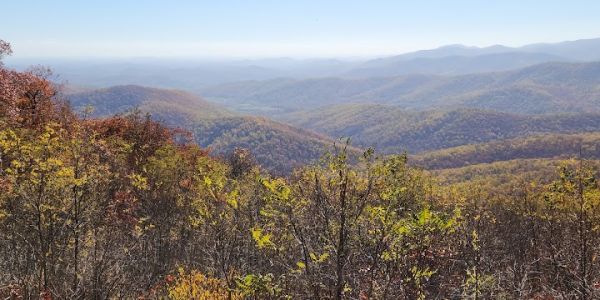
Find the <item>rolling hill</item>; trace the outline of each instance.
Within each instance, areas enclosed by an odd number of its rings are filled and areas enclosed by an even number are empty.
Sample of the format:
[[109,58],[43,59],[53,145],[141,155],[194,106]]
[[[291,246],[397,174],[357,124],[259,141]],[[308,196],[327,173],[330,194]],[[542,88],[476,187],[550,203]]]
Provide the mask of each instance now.
[[362,147],[373,146],[385,153],[396,153],[404,151],[415,153],[470,144],[482,143],[495,140],[513,138],[545,133],[574,133],[600,131],[600,113],[541,115],[521,115],[470,109],[439,111],[408,111],[395,106],[364,104],[351,104],[349,105],[340,105],[284,115],[282,118],[293,125],[335,137],[343,136],[352,138],[354,144]]
[[361,79],[321,78],[301,80],[291,79],[282,79],[267,81],[251,81],[225,84],[203,89],[202,94],[209,99],[234,107],[244,106],[247,111],[262,113],[266,111],[270,114],[309,109],[322,106],[352,103],[370,103],[391,104],[410,109],[423,110],[437,108],[466,108],[491,109],[504,112],[533,114],[567,112],[600,112],[600,62],[593,63],[546,63],[511,71],[473,74],[456,76],[418,75],[409,75],[397,77],[376,77]]
[[185,128],[194,134],[195,140],[203,147],[210,148],[212,153],[218,155],[227,153],[238,147],[247,148],[254,154],[258,163],[273,172],[281,174],[288,173],[296,166],[310,163],[319,159],[326,149],[332,145],[334,141],[321,135],[263,118],[239,115],[185,92],[173,90],[166,90],[129,85],[108,88],[67,95],[75,109],[81,111],[87,106],[91,106],[95,108],[93,115],[97,117],[127,112],[135,108],[150,113],[152,117],[161,121],[168,125]]
[[[546,184],[556,179],[555,175],[559,167],[566,163],[573,165],[578,163],[572,160],[568,161],[561,159],[518,159],[488,163],[477,164],[454,168],[426,171],[435,178],[437,182],[452,189],[458,187],[464,186],[471,188],[476,185],[479,189],[494,193],[502,194],[511,193],[519,193],[520,190],[525,189],[533,183],[540,184]],[[585,163],[596,168],[600,167],[600,161],[596,160],[592,160]]]
[[591,133],[565,134],[546,134],[494,141],[486,143],[466,145],[428,152],[415,155],[410,157],[411,164],[422,167],[429,170],[459,168],[470,165],[483,164],[520,159],[569,159],[573,158],[594,159],[600,159],[600,131]]
[[154,117],[172,125],[180,125],[200,119],[228,117],[234,116],[235,114],[222,107],[207,101],[199,97],[189,93],[177,90],[171,90],[152,88],[133,85],[125,85],[101,89],[78,92],[67,93],[67,97],[75,109],[80,111],[87,106],[91,106],[93,109],[91,117],[98,117],[111,115],[118,113],[129,111],[135,108],[152,113]]

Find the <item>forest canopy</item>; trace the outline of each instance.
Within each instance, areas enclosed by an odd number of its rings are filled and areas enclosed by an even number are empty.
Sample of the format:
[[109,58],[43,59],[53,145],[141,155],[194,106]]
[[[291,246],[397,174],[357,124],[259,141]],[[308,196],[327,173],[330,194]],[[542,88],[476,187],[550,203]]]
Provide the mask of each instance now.
[[[559,163],[549,180],[511,181],[504,190],[492,192],[478,182],[441,185],[425,171],[407,165],[407,154],[380,156],[371,148],[360,154],[343,142],[331,147],[318,163],[300,167],[287,177],[273,176],[257,166],[249,150],[238,148],[229,155],[216,157],[193,143],[189,132],[165,126],[139,111],[105,118],[85,118],[74,113],[42,68],[20,73],[0,66],[0,297],[15,299],[109,299],[118,298],[163,299],[488,299],[492,298],[589,299],[600,298],[600,190],[594,165],[582,160]],[[11,53],[9,44],[0,41],[0,57]]]

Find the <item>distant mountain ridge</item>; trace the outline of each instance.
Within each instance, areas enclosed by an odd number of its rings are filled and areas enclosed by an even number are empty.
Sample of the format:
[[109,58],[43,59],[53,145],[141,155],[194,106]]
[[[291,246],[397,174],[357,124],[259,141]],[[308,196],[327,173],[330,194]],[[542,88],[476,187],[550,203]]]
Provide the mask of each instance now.
[[573,60],[558,56],[544,53],[512,52],[500,52],[495,53],[476,55],[454,55],[438,57],[418,57],[411,59],[407,59],[403,57],[397,57],[386,59],[381,59],[367,62],[342,75],[342,77],[363,78],[378,76],[379,77],[387,77],[418,74],[457,75],[510,70],[547,62],[568,62]]
[[415,51],[398,55],[371,60],[370,62],[378,62],[383,63],[390,60],[397,61],[405,61],[417,58],[439,58],[453,56],[475,56],[504,53],[539,53],[557,56],[576,61],[593,61],[600,60],[600,53],[597,51],[600,47],[600,38],[592,38],[590,39],[583,39],[553,43],[538,43],[530,44],[519,47],[510,47],[502,45],[496,45],[485,47],[467,46],[460,44],[447,45],[432,49]]
[[475,72],[492,72],[510,70],[545,62],[583,62],[600,61],[600,38],[553,43],[540,43],[517,47],[510,47],[499,45],[479,48],[460,45],[451,45],[392,56],[373,59],[328,58],[314,59],[275,58],[214,61],[146,58],[103,60],[35,59],[12,59],[7,62],[9,66],[23,70],[33,64],[42,64],[50,67],[65,80],[73,84],[98,88],[129,84],[166,88],[182,89],[197,92],[207,87],[234,82],[258,80],[262,81],[283,78],[301,79],[330,77],[349,78],[357,78],[407,75],[411,74],[462,75]]
[[408,75],[396,77],[374,77],[361,79],[321,78],[300,80],[294,79],[281,79],[266,81],[251,81],[226,84],[204,89],[201,93],[206,97],[232,107],[243,105],[251,112],[259,113],[265,109],[268,113],[277,112],[288,112],[330,105],[353,103],[374,103],[395,105],[408,109],[423,110],[437,108],[470,108],[494,110],[511,113],[521,113],[534,114],[568,112],[600,112],[600,61],[590,63],[546,63],[510,71],[473,74],[454,76],[422,75]]
[[394,56],[375,59],[364,62],[343,75],[342,77],[348,76],[362,78],[374,76],[397,76],[413,74],[459,75],[473,73],[501,71],[516,69],[546,62],[591,62],[600,60],[600,38],[595,39],[586,39],[556,43],[543,43],[526,45],[521,47],[510,47],[499,45],[484,47],[465,46],[460,44],[443,46],[435,49],[417,51]]

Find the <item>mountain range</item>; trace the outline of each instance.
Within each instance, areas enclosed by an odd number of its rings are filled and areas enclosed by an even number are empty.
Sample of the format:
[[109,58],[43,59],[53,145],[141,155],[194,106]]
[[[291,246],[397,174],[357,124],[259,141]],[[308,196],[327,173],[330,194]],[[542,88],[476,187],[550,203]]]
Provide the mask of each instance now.
[[600,62],[582,63],[561,63],[545,63],[510,71],[483,73],[453,76],[425,75],[409,75],[394,77],[374,77],[358,79],[331,78],[299,79],[280,79],[265,81],[250,81],[224,84],[204,89],[201,92],[206,98],[238,109],[256,113],[284,113],[323,106],[353,103],[374,103],[395,105],[407,109],[419,110],[437,108],[466,108],[491,109],[504,112],[533,114],[567,112],[598,112],[600,101]]
[[[136,61],[122,75],[150,86],[121,85],[102,88],[72,86],[66,93],[75,109],[82,111],[88,106],[95,107],[91,117],[100,117],[139,109],[168,125],[188,129],[200,145],[210,149],[214,155],[223,156],[239,147],[251,149],[257,162],[274,173],[285,174],[298,166],[313,163],[340,138],[350,137],[356,153],[367,147],[374,147],[384,155],[407,151],[415,164],[427,169],[458,169],[483,172],[481,168],[496,168],[500,162],[529,160],[528,165],[550,166],[539,161],[578,156],[581,149],[592,159],[600,158],[597,152],[600,128],[600,61],[600,38],[553,44],[536,44],[516,48],[496,46],[482,48],[453,45],[367,61],[269,59],[238,62],[219,69],[218,62],[209,66],[215,73],[207,72],[207,65],[197,69],[181,64],[149,64],[158,73],[148,72],[137,78]],[[260,76],[237,75],[240,68],[260,72]],[[129,82],[118,76],[100,83]],[[101,67],[95,77],[107,75]],[[194,72],[201,72],[209,81],[196,76]],[[470,164],[483,166],[469,169]],[[151,86],[170,86],[165,89]]]
[[182,89],[198,92],[207,87],[231,82],[255,80],[261,81],[279,78],[302,79],[327,77],[350,78],[384,77],[416,74],[461,75],[473,73],[504,71],[530,66],[546,62],[588,62],[600,60],[600,38],[545,44],[533,44],[520,47],[510,47],[499,45],[487,47],[476,47],[460,45],[450,45],[428,50],[417,51],[398,55],[367,59],[354,58],[350,59],[325,58],[305,59],[282,58],[225,60],[140,58],[132,59],[14,59],[7,61],[8,65],[20,69],[24,69],[33,64],[41,64],[51,66],[62,80],[74,85],[98,88],[129,84],[166,88]]
[[259,164],[276,174],[289,173],[295,167],[315,162],[336,142],[332,139],[319,134],[287,125],[261,117],[246,116],[231,112],[226,109],[186,92],[174,90],[167,90],[130,85],[80,92],[70,93],[66,96],[76,111],[83,112],[90,106],[94,110],[90,117],[101,117],[126,113],[138,109],[169,126],[182,128],[190,131],[199,145],[209,149],[216,155],[225,155],[237,148],[250,149]]

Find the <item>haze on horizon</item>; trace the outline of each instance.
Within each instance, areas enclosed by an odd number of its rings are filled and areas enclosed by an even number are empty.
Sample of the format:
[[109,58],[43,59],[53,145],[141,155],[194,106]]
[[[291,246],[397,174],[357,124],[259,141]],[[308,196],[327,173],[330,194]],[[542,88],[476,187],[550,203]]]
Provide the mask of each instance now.
[[285,57],[307,58],[320,57],[371,57],[397,54],[458,43],[473,46],[487,46],[497,44],[516,46],[533,43],[595,38],[600,36],[600,2],[587,0],[572,1],[567,5],[562,1],[523,1],[511,0],[494,2],[466,0],[454,1],[322,1],[307,0],[294,2],[266,1],[178,1],[176,5],[162,1],[111,0],[93,3],[71,0],[45,1],[26,0],[6,2],[2,5],[4,13],[0,20],[1,38],[12,43],[15,59],[40,58],[121,58],[144,57],[167,58],[252,58]]

